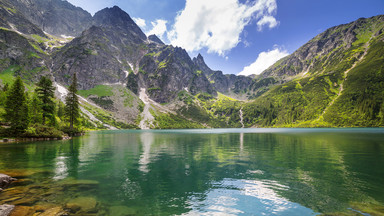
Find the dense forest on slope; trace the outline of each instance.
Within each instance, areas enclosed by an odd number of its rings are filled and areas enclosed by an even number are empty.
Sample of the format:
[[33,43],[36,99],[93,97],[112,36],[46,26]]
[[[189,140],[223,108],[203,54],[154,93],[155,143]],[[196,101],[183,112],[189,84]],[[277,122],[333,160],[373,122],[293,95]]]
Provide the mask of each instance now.
[[[166,45],[156,35],[146,36],[126,12],[117,7],[103,9],[92,16],[81,8],[77,8],[65,1],[53,0],[39,0],[35,2],[30,0],[0,0],[0,87],[12,84],[18,75],[22,78],[30,95],[33,93],[37,83],[42,76],[46,76],[53,81],[57,100],[64,98],[75,73],[79,80],[78,91],[82,116],[94,129],[159,128],[266,127],[370,127],[384,126],[383,84],[384,80],[383,67],[384,49],[384,16],[360,19],[350,23],[331,28],[315,37],[292,54],[282,59],[258,76],[243,76],[229,75],[209,68],[200,54],[192,60],[183,48]],[[4,110],[4,102],[0,102],[1,121],[5,123]],[[52,13],[46,14],[49,9]]]

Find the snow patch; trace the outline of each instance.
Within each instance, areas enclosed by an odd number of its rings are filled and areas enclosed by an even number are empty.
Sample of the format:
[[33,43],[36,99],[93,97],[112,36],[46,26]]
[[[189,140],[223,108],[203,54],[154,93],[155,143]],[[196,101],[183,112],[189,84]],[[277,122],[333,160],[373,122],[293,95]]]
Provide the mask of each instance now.
[[62,38],[67,39],[73,39],[76,37],[64,35],[61,35]]
[[126,76],[124,77],[127,78],[129,74],[129,72],[125,70],[126,71],[122,71],[125,73]]
[[134,73],[135,74],[139,73],[138,72],[138,68],[140,67],[135,67],[133,63],[127,61],[128,64]]
[[139,125],[140,128],[143,129],[150,129],[151,126],[153,126],[153,122],[154,118],[150,112],[151,104],[152,100],[150,99],[146,93],[146,89],[145,88],[141,88],[140,92],[139,97],[143,102],[145,104],[144,109],[141,115],[142,117],[142,119]]

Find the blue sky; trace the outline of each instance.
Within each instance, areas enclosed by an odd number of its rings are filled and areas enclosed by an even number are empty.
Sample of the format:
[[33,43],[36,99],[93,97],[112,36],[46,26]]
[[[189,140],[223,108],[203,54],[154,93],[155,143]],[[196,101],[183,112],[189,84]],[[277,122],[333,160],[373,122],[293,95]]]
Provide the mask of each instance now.
[[301,46],[318,34],[333,26],[347,23],[362,17],[370,17],[384,13],[384,0],[252,0],[67,0],[75,5],[79,6],[93,14],[101,9],[116,5],[124,10],[139,23],[144,32],[148,34],[155,33],[166,43],[185,48],[193,59],[199,52],[203,55],[208,66],[215,70],[221,70],[225,73],[230,73],[248,75],[252,73],[259,73],[266,67],[282,57],[292,53]]

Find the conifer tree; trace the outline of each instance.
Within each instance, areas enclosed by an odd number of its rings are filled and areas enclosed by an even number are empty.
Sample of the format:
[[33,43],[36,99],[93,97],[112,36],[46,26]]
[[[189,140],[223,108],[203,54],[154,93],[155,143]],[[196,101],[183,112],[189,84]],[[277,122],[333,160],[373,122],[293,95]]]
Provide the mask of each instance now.
[[27,128],[29,123],[28,111],[27,96],[26,96],[24,84],[20,77],[18,77],[13,84],[7,92],[6,102],[5,105],[5,109],[6,113],[5,118],[10,124],[10,128],[14,135],[19,135],[24,132]]
[[41,102],[37,94],[37,92],[36,92],[32,94],[29,100],[29,101],[30,119],[31,123],[42,123],[43,121],[43,112],[40,105],[41,105]]
[[55,88],[54,87],[52,81],[48,78],[44,76],[42,76],[38,84],[36,85],[38,86],[35,90],[40,101],[40,106],[42,110],[42,122],[45,126],[47,118],[51,119],[51,123],[53,123],[55,118],[55,102],[53,101]]
[[57,115],[62,121],[63,119],[63,118],[65,114],[64,111],[65,113],[64,109],[65,111],[65,104],[63,102],[59,101],[57,105],[58,109],[57,110]]
[[66,102],[65,110],[65,114],[69,120],[71,132],[73,129],[75,124],[78,122],[78,118],[80,115],[79,103],[77,95],[77,78],[76,73],[74,73],[72,83],[69,87],[68,91],[69,91],[67,95],[65,100]]

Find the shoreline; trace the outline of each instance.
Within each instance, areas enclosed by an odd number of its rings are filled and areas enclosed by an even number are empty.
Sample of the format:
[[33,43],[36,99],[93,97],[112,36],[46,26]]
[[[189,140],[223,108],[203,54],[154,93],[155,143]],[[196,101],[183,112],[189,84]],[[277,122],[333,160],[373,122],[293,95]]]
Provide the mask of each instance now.
[[59,138],[1,138],[0,140],[0,144],[4,144],[17,143],[26,142],[43,141],[51,141],[64,140],[68,140],[72,139],[72,137],[66,136],[65,137]]

